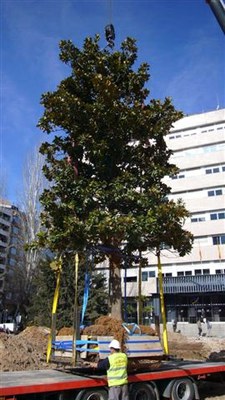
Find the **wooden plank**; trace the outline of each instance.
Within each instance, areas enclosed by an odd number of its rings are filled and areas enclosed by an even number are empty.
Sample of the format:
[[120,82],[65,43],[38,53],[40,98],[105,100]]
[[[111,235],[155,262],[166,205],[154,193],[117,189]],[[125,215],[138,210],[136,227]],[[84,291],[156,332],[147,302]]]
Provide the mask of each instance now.
[[[157,336],[145,335],[129,335],[125,344],[126,349],[126,353],[129,358],[152,358],[156,357],[163,356],[163,349],[160,340]],[[99,358],[104,359],[110,354],[109,345],[113,338],[113,336],[97,336],[98,347],[99,351]],[[66,351],[66,347],[65,350],[54,350],[52,354],[56,357],[63,357],[72,358],[72,351]],[[90,348],[89,344],[85,344],[80,347],[84,350],[80,354],[81,359],[86,359],[90,353],[86,350]],[[72,348],[72,344],[73,336],[57,336],[55,341],[60,341],[64,342],[71,341],[71,350]],[[81,335],[81,340],[88,340],[89,336],[85,335]],[[64,343],[65,346],[67,343]]]
[[157,336],[143,335],[131,335],[126,342],[126,352],[128,357],[131,358],[137,358],[135,357],[142,358],[152,358],[160,356],[163,356],[163,351],[161,343],[158,337]]
[[110,354],[109,345],[112,340],[113,340],[113,336],[97,336],[97,339],[99,347],[99,358],[102,359],[106,358]]
[[[126,348],[126,353],[129,358],[152,358],[160,356],[163,356],[163,351],[161,343],[157,336],[143,335],[129,335],[127,340],[125,344]],[[100,359],[104,359],[110,354],[109,345],[113,337],[111,336],[98,336],[97,338],[99,345],[99,355]]]
[[[52,355],[55,357],[64,357],[71,358],[72,356],[72,350],[70,351],[57,350],[53,350]],[[71,349],[72,347],[73,336],[72,335],[68,335],[64,336],[64,335],[62,336],[56,336],[56,339],[54,339],[58,342],[59,341],[71,341]]]

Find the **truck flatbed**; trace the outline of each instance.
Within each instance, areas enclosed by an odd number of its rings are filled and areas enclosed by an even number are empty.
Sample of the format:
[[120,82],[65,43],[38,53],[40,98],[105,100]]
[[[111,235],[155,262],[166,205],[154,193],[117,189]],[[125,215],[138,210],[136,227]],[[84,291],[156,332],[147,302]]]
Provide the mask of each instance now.
[[[75,373],[57,370],[46,369],[44,370],[23,371],[9,372],[4,372],[0,374],[0,396],[28,394],[35,393],[51,392],[83,388],[103,387],[107,385],[106,375],[93,375],[82,373],[75,372]],[[221,373],[225,374],[225,362],[180,361],[175,360],[162,363],[162,365],[155,371],[136,373],[129,375],[129,382],[132,383],[136,382],[155,381],[165,379],[188,377],[192,376],[198,379],[201,379],[212,374]]]

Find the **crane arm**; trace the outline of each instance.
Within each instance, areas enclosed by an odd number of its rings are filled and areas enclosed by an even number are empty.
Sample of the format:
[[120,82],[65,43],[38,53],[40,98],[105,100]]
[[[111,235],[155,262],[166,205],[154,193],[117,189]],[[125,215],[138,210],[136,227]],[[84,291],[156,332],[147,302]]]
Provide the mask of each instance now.
[[225,35],[225,6],[223,0],[206,0],[206,1],[209,5],[219,24]]

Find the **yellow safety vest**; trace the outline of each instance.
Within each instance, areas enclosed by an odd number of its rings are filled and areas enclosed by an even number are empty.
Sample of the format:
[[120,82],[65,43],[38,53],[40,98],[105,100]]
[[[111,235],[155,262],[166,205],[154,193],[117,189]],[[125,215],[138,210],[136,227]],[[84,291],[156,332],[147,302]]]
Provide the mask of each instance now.
[[123,385],[128,383],[127,370],[127,357],[125,353],[120,352],[118,353],[114,353],[108,357],[110,366],[108,370],[107,371],[108,385],[109,387],[114,386],[118,386]]

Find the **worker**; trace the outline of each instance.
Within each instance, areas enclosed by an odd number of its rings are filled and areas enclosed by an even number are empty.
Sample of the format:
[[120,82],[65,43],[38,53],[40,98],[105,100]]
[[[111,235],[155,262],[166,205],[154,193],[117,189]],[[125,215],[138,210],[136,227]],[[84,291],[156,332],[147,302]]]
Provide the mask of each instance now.
[[177,327],[177,319],[175,318],[176,319],[172,319],[172,322],[173,332],[176,333]]
[[201,318],[198,318],[197,323],[198,332],[198,336],[201,337],[202,335],[202,323]]
[[107,371],[107,376],[109,391],[109,395],[108,400],[129,400],[128,387],[128,383],[127,366],[128,362],[127,355],[121,351],[121,347],[119,341],[114,338],[109,345],[110,352],[111,354],[106,358],[97,362],[99,363],[91,363],[92,367],[103,370],[103,369]]

